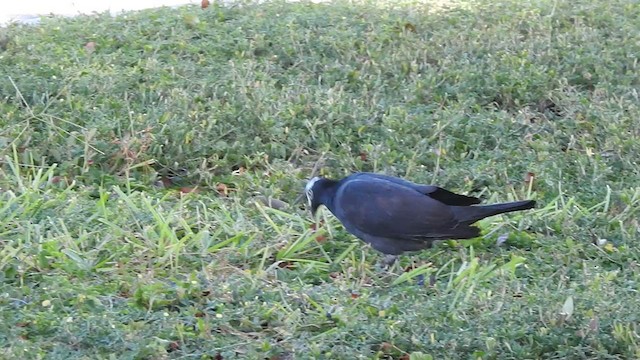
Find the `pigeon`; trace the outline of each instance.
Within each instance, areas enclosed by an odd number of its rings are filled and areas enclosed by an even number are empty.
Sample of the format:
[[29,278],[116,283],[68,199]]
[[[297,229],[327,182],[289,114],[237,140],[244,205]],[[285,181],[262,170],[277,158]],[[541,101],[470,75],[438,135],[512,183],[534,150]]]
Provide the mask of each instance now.
[[362,172],[350,175],[340,180],[335,180],[323,177],[314,177],[305,185],[305,191],[311,212],[314,217],[320,205],[324,205],[343,225],[347,231],[385,255],[385,263],[394,262],[399,254],[430,248],[435,240],[476,238],[480,235],[480,229],[472,224],[484,218],[504,213],[532,209],[536,204],[534,200],[528,200],[488,205],[473,206],[480,203],[480,199],[451,192],[438,186],[418,184],[400,178],[379,174]]

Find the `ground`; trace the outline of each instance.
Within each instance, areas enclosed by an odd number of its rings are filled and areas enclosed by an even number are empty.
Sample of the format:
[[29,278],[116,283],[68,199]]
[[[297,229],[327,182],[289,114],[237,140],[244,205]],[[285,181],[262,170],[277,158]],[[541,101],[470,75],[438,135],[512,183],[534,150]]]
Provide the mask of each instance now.
[[[531,1],[483,0],[446,4],[338,0],[330,4],[271,3],[150,10],[113,17],[109,15],[45,20],[37,28],[14,25],[0,29],[0,318],[0,341],[6,358],[35,359],[108,358],[314,359],[521,359],[525,358],[616,359],[640,357],[638,322],[640,179],[640,100],[640,5],[634,0]],[[442,242],[432,249],[402,257],[398,266],[387,271],[377,265],[382,256],[352,236],[325,210],[316,221],[300,199],[306,179],[317,173],[338,177],[357,171],[382,172],[484,198],[485,203],[531,198],[539,201],[536,210],[482,220],[482,238],[458,242]]]

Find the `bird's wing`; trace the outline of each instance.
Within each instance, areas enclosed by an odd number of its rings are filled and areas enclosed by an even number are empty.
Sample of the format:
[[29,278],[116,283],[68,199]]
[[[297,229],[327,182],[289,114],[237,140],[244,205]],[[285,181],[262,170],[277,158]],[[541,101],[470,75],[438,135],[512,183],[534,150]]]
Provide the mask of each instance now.
[[421,241],[429,239],[446,238],[453,234],[458,223],[451,209],[445,204],[405,186],[390,181],[366,179],[355,179],[345,183],[338,192],[335,199],[335,214],[348,229],[350,225],[359,231],[373,236]]
[[482,201],[478,198],[457,194],[434,185],[427,185],[414,183],[403,179],[375,173],[359,173],[357,178],[366,178],[384,180],[400,185],[412,188],[412,189],[439,201],[447,205],[458,206],[466,206],[478,204]]

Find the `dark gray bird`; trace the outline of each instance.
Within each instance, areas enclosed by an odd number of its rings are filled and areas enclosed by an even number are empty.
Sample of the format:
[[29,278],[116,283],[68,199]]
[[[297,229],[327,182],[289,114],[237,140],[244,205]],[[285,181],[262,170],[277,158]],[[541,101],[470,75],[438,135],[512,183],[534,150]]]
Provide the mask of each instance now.
[[306,184],[305,192],[314,217],[319,205],[325,205],[344,226],[346,230],[386,255],[391,255],[388,260],[393,261],[395,256],[407,251],[415,251],[431,247],[434,240],[455,239],[470,239],[480,235],[480,229],[472,224],[484,218],[504,213],[529,209],[535,207],[535,201],[529,200],[479,206],[471,206],[480,203],[480,199],[454,193],[436,186],[418,184],[395,177],[371,173],[355,173],[338,181],[316,176]]

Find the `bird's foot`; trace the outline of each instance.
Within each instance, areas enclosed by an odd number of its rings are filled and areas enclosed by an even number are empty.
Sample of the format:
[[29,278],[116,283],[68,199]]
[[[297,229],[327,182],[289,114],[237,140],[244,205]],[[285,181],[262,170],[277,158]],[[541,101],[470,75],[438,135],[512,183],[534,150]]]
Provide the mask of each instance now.
[[385,254],[382,260],[381,260],[377,263],[376,263],[375,267],[378,272],[382,272],[391,273],[395,267],[394,265],[396,265],[398,256],[397,255],[393,255]]
[[383,259],[381,263],[387,267],[391,267],[394,263],[395,264],[398,258],[398,256],[396,255],[385,254]]

